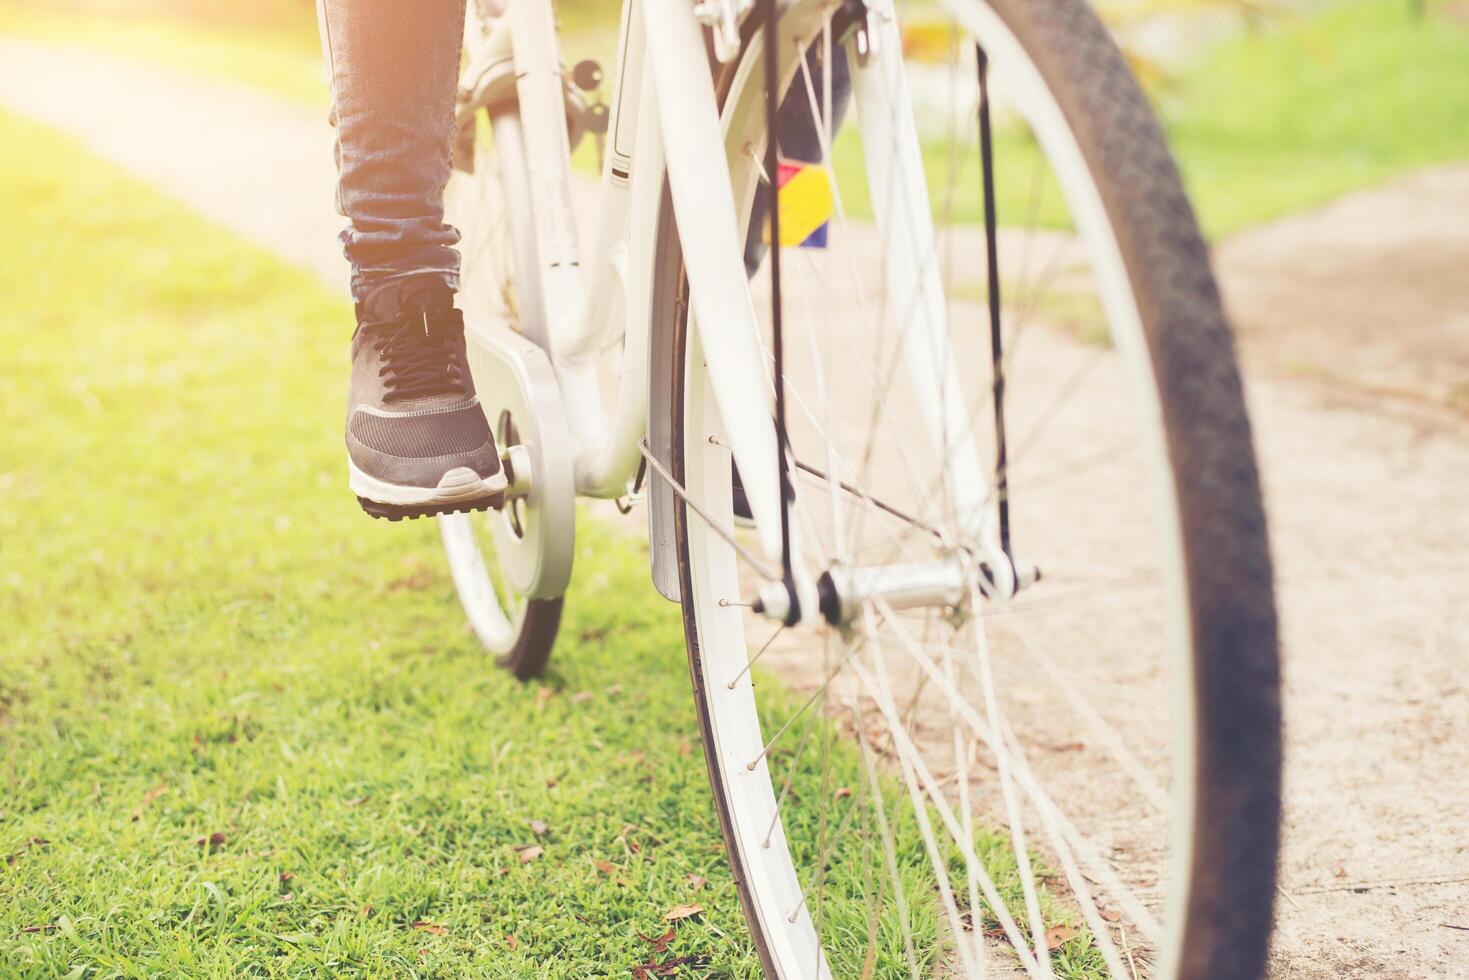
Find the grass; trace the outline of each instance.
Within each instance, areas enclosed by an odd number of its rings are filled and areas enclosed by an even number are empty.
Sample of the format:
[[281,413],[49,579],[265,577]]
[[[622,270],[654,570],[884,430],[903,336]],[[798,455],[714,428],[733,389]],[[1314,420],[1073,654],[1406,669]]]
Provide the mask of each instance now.
[[[0,973],[14,977],[339,975],[576,977],[625,973],[634,965],[687,956],[690,974],[757,977],[710,802],[675,609],[649,589],[642,551],[597,524],[583,524],[578,569],[552,674],[525,687],[492,666],[464,626],[431,524],[373,524],[359,513],[345,489],[339,435],[348,306],[299,272],[262,255],[43,128],[0,114],[0,192],[10,204],[0,259],[0,332],[10,353],[0,366],[0,411],[14,423],[0,450],[0,875]],[[921,847],[912,833],[899,856],[923,957],[942,955]],[[837,741],[824,775],[809,754],[795,776],[796,798],[862,785],[856,753]],[[854,834],[830,859],[832,893],[862,889],[874,852]],[[892,975],[902,958],[891,903],[878,941],[877,976]],[[662,954],[642,937],[663,934],[668,909],[695,901],[707,911],[681,923]],[[1067,976],[1095,976],[1096,956],[1083,934],[1066,945]],[[832,928],[853,938],[835,964],[853,976],[867,924],[833,919]],[[979,838],[1011,898],[1019,886],[999,836]],[[797,814],[788,831],[803,854],[818,846],[820,827]],[[793,756],[782,748],[771,763],[782,777]]]
[[[301,274],[256,253],[41,129],[0,116],[0,172],[10,208],[3,266],[3,329],[13,353],[0,370],[0,407],[17,424],[0,449],[0,620],[7,624],[0,671],[0,963],[6,976],[61,976],[78,967],[104,975],[195,976],[316,972],[423,976],[620,974],[652,954],[636,934],[659,935],[667,908],[697,900],[711,912],[681,926],[668,955],[703,955],[720,975],[756,975],[724,861],[697,745],[676,611],[649,591],[636,551],[593,528],[585,537],[577,595],[619,594],[618,603],[570,601],[559,663],[545,685],[520,686],[493,668],[464,629],[430,524],[376,525],[358,513],[344,486],[339,430],[348,307]],[[530,820],[549,825],[541,858],[521,865],[516,847],[536,842]],[[711,881],[696,893],[690,873]]]
[[1161,100],[1169,132],[1208,234],[1215,237],[1371,185],[1414,168],[1469,157],[1469,88],[1463,84],[1465,64],[1469,64],[1469,23],[1444,4],[1432,4],[1423,18],[1414,18],[1400,0],[1353,0],[1329,5],[1305,20],[1285,21],[1272,30],[1226,42],[1188,71]]

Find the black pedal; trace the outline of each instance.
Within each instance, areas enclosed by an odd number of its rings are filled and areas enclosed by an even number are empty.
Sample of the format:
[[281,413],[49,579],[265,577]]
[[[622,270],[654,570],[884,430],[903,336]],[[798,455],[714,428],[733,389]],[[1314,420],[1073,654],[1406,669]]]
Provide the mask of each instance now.
[[437,516],[454,513],[469,513],[503,508],[505,494],[501,493],[492,496],[458,504],[448,504],[417,506],[400,506],[373,501],[359,496],[358,501],[364,512],[376,519],[385,519],[391,522]]

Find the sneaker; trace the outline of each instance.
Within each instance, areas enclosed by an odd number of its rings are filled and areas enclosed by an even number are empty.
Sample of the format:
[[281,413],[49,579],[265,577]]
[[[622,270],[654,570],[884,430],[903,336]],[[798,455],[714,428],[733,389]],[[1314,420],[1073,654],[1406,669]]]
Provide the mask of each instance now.
[[350,485],[365,510],[374,517],[398,519],[490,507],[507,485],[492,432],[476,395],[467,360],[462,313],[453,308],[453,292],[436,279],[394,281],[376,289],[358,308],[358,325],[351,343],[352,364],[345,438],[349,460]]

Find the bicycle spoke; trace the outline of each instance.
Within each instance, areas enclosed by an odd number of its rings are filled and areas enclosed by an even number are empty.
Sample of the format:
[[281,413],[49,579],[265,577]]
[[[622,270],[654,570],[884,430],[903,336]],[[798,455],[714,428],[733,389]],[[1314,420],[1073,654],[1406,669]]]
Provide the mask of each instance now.
[[[945,861],[932,827],[922,793],[918,785],[915,760],[907,753],[900,751],[899,756],[905,786],[908,790],[912,811],[919,827],[924,847],[933,870],[935,881],[966,975],[976,975],[981,968],[962,937],[964,932],[950,882]],[[855,666],[858,676],[889,721],[889,731],[898,745],[899,736],[895,727],[900,725],[890,701],[884,698],[869,674],[859,663]],[[972,854],[972,843],[968,849]]]
[[920,977],[911,928],[905,890],[899,874],[894,840],[882,795],[881,780],[877,770],[873,752],[869,746],[859,707],[853,698],[851,705],[854,727],[875,815],[878,822],[885,860],[893,889],[894,901],[898,908],[900,927],[911,976],[915,980]]
[[1029,768],[1012,764],[1018,750],[1013,754],[999,739],[997,735],[966,700],[955,691],[946,687],[937,668],[903,626],[878,602],[877,609],[891,627],[901,646],[925,673],[932,677],[961,716],[994,757],[1006,753],[1018,785],[1038,808],[1051,811],[1064,841],[1080,854],[1091,876],[1106,886],[1114,899],[1151,940],[1155,941],[1160,928],[1158,922],[1133,892],[1089,844],[1030,773]]
[[795,722],[799,720],[824,694],[832,682],[862,648],[862,643],[852,645],[836,668],[830,671],[817,689],[765,744],[757,756],[746,764],[746,769],[753,771],[781,740]]
[[1033,659],[1040,664],[1048,679],[1055,689],[1060,690],[1079,717],[1084,720],[1099,743],[1104,746],[1121,768],[1132,780],[1142,797],[1160,813],[1166,813],[1169,806],[1167,794],[1152,775],[1127,745],[1115,728],[1106,722],[1044,648],[1035,642],[1022,622],[1017,621],[1009,624]]
[[[1029,974],[1034,975],[1036,967],[1028,945],[1000,895],[997,887],[974,851],[973,841],[964,839],[961,828],[939,787],[913,745],[886,691],[858,661],[853,667],[857,677],[886,720],[894,748],[903,764],[906,785],[921,827],[925,827],[924,842],[932,856],[938,849],[928,822],[924,796],[932,806],[968,864],[979,877],[980,889],[997,921]],[[944,895],[951,914],[954,910],[951,892]],[[947,881],[946,872],[940,866],[934,873]],[[956,927],[956,937],[962,932]]]
[[672,477],[652,453],[645,439],[639,442],[639,450],[655,474],[666,481],[676,495],[741,557],[767,580],[778,578],[764,561],[752,553],[727,530],[692,499],[684,487]]
[[[1012,845],[1019,873],[1037,961],[1045,975],[1052,973],[1045,938],[1045,927],[1041,919],[1038,897],[1011,775],[1008,753],[996,753],[996,760]],[[979,674],[985,704],[986,720],[992,730],[998,730],[1001,717],[991,672],[988,640],[980,617],[971,617],[976,657],[968,665]],[[970,604],[977,608],[982,600],[977,587],[971,587]]]

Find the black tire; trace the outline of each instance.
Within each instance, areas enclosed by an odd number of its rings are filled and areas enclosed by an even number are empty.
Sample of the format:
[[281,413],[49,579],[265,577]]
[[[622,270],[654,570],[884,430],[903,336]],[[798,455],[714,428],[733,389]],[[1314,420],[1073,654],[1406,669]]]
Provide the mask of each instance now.
[[1092,170],[1119,240],[1139,307],[1163,405],[1165,430],[1180,510],[1193,632],[1199,787],[1195,810],[1193,873],[1179,975],[1185,978],[1258,978],[1265,974],[1272,925],[1279,839],[1281,760],[1278,634],[1267,526],[1233,339],[1209,264],[1208,252],[1159,123],[1107,30],[1082,0],[990,0],[1025,46],[1059,100]]
[[518,680],[527,681],[540,677],[546,670],[558,630],[564,601],[564,596],[548,600],[529,600],[522,625],[512,650],[497,660],[498,665],[510,671]]
[[[1158,121],[1105,27],[1083,0],[986,0],[1024,47],[1056,97],[1097,183],[1128,269],[1158,385],[1180,513],[1195,674],[1197,788],[1191,881],[1177,977],[1193,980],[1249,980],[1264,976],[1269,950],[1279,842],[1281,738],[1277,628],[1267,527],[1233,340],[1210,268],[1208,252]],[[700,639],[693,611],[688,531],[693,516],[680,500],[675,522],[688,656],[715,800],[745,911],[768,974],[774,973],[733,846],[729,811],[712,747],[710,717],[701,684]],[[668,322],[654,323],[654,343],[672,343],[673,476],[686,485],[684,398],[688,323],[685,302],[667,302]],[[658,288],[681,298],[687,287],[673,246]],[[672,215],[664,209],[662,235],[676,239]]]

